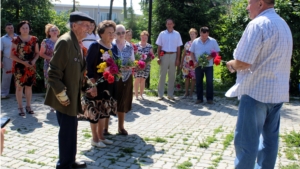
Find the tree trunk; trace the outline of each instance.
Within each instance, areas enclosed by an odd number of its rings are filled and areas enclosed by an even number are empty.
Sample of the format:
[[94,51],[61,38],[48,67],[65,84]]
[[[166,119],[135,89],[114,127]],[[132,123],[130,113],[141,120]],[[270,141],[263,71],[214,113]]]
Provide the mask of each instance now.
[[123,0],[124,10],[124,19],[127,19],[127,4],[126,0]]
[[[151,30],[152,24],[151,26],[152,20],[152,0],[149,0],[149,11],[148,26],[148,32],[149,34],[148,43],[151,44]],[[149,88],[150,86],[150,73],[149,76],[146,80],[145,84],[146,88]]]
[[113,0],[111,0],[109,14],[109,20],[112,20],[112,12]]
[[76,11],[75,10],[75,0],[73,0],[73,8],[72,12]]

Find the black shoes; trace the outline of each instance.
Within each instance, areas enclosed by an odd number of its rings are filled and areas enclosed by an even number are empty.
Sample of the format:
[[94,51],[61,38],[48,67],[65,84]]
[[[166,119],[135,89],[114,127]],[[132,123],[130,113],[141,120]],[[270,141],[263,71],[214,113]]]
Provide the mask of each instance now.
[[72,164],[72,168],[75,169],[82,168],[86,168],[87,166],[85,162],[74,162],[76,163]]

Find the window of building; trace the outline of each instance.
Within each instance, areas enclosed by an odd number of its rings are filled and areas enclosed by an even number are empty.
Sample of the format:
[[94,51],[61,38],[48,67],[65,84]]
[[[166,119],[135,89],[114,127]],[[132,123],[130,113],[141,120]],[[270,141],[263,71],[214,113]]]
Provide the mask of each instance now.
[[[100,22],[104,20],[108,20],[109,16],[109,13],[100,13]],[[117,21],[118,21],[117,14],[116,13],[112,13],[112,20]]]
[[89,15],[89,11],[81,11],[84,13],[88,15]]

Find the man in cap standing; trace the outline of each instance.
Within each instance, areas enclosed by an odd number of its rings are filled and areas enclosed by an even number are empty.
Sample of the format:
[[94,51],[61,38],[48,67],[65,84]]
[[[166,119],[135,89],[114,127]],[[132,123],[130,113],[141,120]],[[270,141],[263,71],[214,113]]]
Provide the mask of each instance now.
[[[80,101],[80,91],[82,84],[84,71],[86,70],[86,63],[83,57],[82,50],[79,44],[86,36],[90,25],[94,20],[86,14],[81,12],[72,12],[70,15],[70,31],[61,36],[57,41],[54,50],[53,56],[50,62],[48,73],[49,76],[48,81],[49,85],[46,93],[45,104],[55,108],[59,126],[60,126],[58,138],[59,144],[59,159],[55,168],[58,169],[85,168],[86,164],[83,162],[76,162],[77,142],[77,124],[78,126],[77,114],[82,111]],[[95,86],[87,91],[93,96],[98,95]]]

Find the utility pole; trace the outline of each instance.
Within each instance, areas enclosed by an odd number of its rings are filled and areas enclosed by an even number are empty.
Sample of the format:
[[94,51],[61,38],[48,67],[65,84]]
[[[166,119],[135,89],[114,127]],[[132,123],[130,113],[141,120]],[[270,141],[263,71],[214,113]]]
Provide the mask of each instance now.
[[112,20],[112,12],[113,0],[111,0],[109,14],[109,20]]
[[72,12],[76,11],[75,10],[75,0],[73,0],[73,8]]
[[124,10],[124,19],[127,19],[127,4],[126,0],[123,0]]
[[[148,32],[149,34],[148,43],[151,44],[151,39],[152,33],[151,35],[152,16],[152,0],[149,0],[149,11],[148,26]],[[146,80],[145,84],[146,88],[149,88],[150,86],[150,73],[148,77]]]

